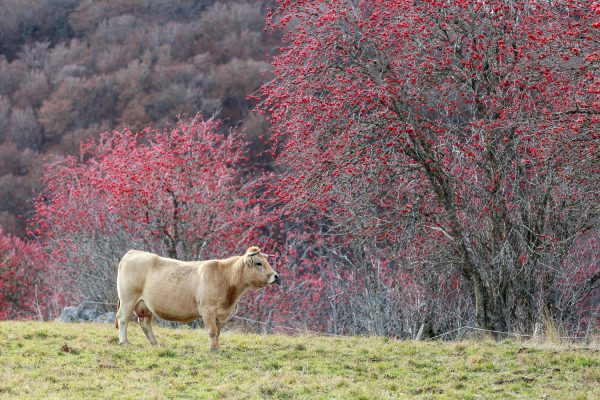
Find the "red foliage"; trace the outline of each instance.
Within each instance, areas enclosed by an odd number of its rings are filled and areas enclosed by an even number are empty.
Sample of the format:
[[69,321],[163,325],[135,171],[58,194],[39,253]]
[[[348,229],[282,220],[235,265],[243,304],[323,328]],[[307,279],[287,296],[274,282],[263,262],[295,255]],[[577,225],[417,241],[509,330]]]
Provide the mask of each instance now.
[[[264,323],[269,322],[273,325],[272,329],[277,329],[276,325],[300,329],[306,329],[322,331],[329,331],[328,320],[328,307],[326,295],[327,282],[324,278],[323,262],[305,240],[289,232],[276,240],[272,239],[264,239],[265,249],[274,249],[272,265],[282,278],[281,286],[269,288],[265,291],[254,292],[246,297],[241,306],[238,315],[257,320]],[[277,233],[273,232],[269,235],[277,238]],[[290,329],[282,331],[286,333],[291,333]],[[277,226],[277,222],[273,221],[272,226]]]
[[71,300],[85,298],[90,300],[111,302],[116,300],[115,282],[118,260],[128,249],[138,248],[175,258],[191,260],[228,256],[242,251],[251,244],[260,244],[259,235],[264,225],[251,192],[245,189],[249,183],[241,181],[240,171],[244,160],[243,144],[237,132],[218,133],[219,122],[212,119],[204,121],[199,116],[191,121],[181,121],[174,127],[165,131],[147,129],[142,132],[122,131],[102,134],[100,140],[84,143],[78,157],[67,157],[48,164],[43,180],[45,191],[36,199],[35,234],[42,236],[52,259],[61,265],[61,284],[70,287]]
[[179,122],[176,127],[167,131],[154,131],[149,129],[136,133],[126,130],[104,134],[98,142],[94,141],[83,144],[79,158],[68,157],[49,165],[44,178],[45,191],[36,204],[38,226],[52,238],[59,236],[64,239],[81,232],[109,232],[117,226],[150,249],[161,249],[173,257],[184,255],[193,258],[227,254],[246,245],[256,238],[257,229],[261,228],[258,212],[251,197],[246,197],[242,187],[246,184],[239,181],[239,168],[243,159],[242,144],[237,133],[231,132],[226,135],[218,133],[218,120],[203,121],[198,118],[190,122]]
[[68,157],[48,165],[44,178],[45,190],[36,202],[36,234],[42,235],[53,259],[64,267],[60,285],[73,287],[71,300],[115,301],[115,280],[118,260],[128,249],[136,247],[170,257],[187,260],[220,258],[242,253],[249,245],[257,244],[268,253],[274,253],[273,264],[285,282],[280,287],[254,293],[243,300],[240,315],[266,321],[271,314],[275,322],[298,319],[297,327],[307,319],[310,302],[304,295],[318,290],[313,277],[298,273],[293,253],[287,254],[291,246],[283,243],[257,202],[257,184],[252,181],[250,172],[244,170],[245,157],[244,145],[238,132],[219,133],[219,121],[212,119],[203,121],[198,117],[191,121],[181,121],[174,127],[165,131],[149,130],[135,133],[127,130],[103,134],[100,140],[83,144],[79,157]]
[[[271,112],[275,126],[275,141],[281,145],[279,163],[296,170],[281,179],[275,194],[293,210],[318,210],[341,204],[336,211],[352,219],[355,211],[339,198],[354,200],[364,185],[376,189],[368,202],[377,205],[378,224],[367,224],[368,233],[374,233],[383,224],[385,230],[394,229],[389,224],[418,207],[425,213],[446,213],[445,207],[431,206],[435,198],[424,201],[420,196],[447,196],[460,207],[466,199],[483,200],[481,195],[506,189],[506,198],[510,199],[514,176],[491,175],[486,169],[492,151],[510,151],[517,172],[531,177],[546,176],[547,170],[560,171],[556,163],[569,163],[593,153],[593,147],[568,148],[576,156],[555,158],[566,142],[573,146],[575,138],[593,146],[592,127],[598,127],[598,115],[588,85],[594,80],[597,63],[586,61],[597,49],[598,32],[590,28],[590,16],[583,6],[562,11],[543,2],[518,2],[508,5],[500,1],[426,1],[417,6],[408,1],[365,1],[356,9],[348,0],[333,1],[283,2],[272,25],[285,27],[291,19],[299,23],[285,36],[288,44],[274,62],[277,78],[263,88],[266,98],[262,110]],[[573,48],[581,58],[568,65],[562,61],[573,56]],[[457,181],[448,183],[453,192],[443,193],[444,185],[452,175]],[[347,184],[343,193],[336,189],[340,180]],[[493,212],[488,207],[481,207],[481,216]],[[473,31],[460,32],[472,23]],[[389,189],[381,194],[381,185]]]
[[[283,214],[325,222],[330,228],[323,240],[336,246],[370,242],[364,251],[388,248],[388,257],[402,262],[426,252],[416,262],[434,267],[435,272],[456,267],[471,287],[478,326],[501,330],[527,328],[545,307],[563,321],[578,313],[576,300],[561,305],[556,271],[565,276],[583,275],[586,287],[565,289],[570,293],[591,291],[600,276],[590,268],[575,268],[563,258],[574,251],[573,239],[598,228],[597,203],[600,161],[597,146],[600,118],[597,87],[599,59],[596,2],[480,1],[360,1],[284,1],[268,18],[272,29],[286,28],[285,45],[273,61],[276,78],[263,87],[264,101],[260,110],[272,115],[277,164],[285,172],[271,188]],[[515,268],[525,263],[523,274]],[[504,286],[506,292],[493,291]]]
[[56,304],[57,298],[51,294],[51,284],[44,274],[49,267],[48,258],[38,242],[31,242],[9,235],[5,235],[0,226],[0,319],[16,319],[25,318],[46,319],[50,314],[51,308]]

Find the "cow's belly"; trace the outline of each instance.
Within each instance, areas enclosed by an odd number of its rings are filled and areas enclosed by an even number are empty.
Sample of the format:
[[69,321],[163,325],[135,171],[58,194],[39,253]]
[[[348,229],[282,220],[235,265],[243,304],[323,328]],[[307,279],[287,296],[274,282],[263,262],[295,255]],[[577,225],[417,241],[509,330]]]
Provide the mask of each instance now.
[[195,270],[186,266],[179,266],[175,268],[151,270],[147,275],[143,292],[141,297],[148,306],[152,313],[165,320],[181,322],[189,322],[199,318],[199,313],[196,301],[195,302],[197,283],[190,274]]
[[142,297],[152,313],[165,320],[181,322],[188,322],[196,320],[200,317],[198,309],[192,297],[176,295],[159,297],[157,296],[147,295]]
[[187,313],[174,312],[169,310],[157,309],[155,308],[154,314],[164,320],[180,322],[184,322],[185,323],[190,322],[196,320],[200,318],[200,316],[197,311],[195,312],[185,312]]

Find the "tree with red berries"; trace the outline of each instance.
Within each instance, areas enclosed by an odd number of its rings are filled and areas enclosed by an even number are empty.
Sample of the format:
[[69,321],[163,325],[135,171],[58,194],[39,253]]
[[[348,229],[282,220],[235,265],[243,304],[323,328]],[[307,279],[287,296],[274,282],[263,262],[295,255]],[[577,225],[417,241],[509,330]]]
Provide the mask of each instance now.
[[0,320],[22,318],[44,320],[56,312],[60,299],[60,291],[53,290],[53,282],[47,279],[52,269],[52,265],[49,261],[47,256],[38,242],[32,242],[4,233],[0,226]]
[[103,134],[99,140],[84,144],[78,157],[67,157],[48,164],[44,177],[44,192],[37,198],[34,236],[38,235],[54,263],[61,267],[46,271],[44,276],[52,278],[68,297],[60,298],[62,304],[87,300],[111,303],[116,301],[116,278],[118,262],[128,249],[135,248],[182,260],[196,260],[226,257],[240,252],[254,243],[273,255],[271,263],[285,280],[280,287],[254,293],[242,301],[240,315],[273,325],[280,324],[302,328],[316,326],[313,298],[318,298],[324,283],[292,248],[298,247],[298,240],[281,232],[279,225],[258,203],[259,179],[254,180],[252,171],[246,168],[245,144],[239,131],[223,133],[216,119],[203,120],[198,116],[163,131],[148,129],[142,132],[121,131]]
[[455,273],[467,287],[473,313],[468,317],[477,327],[498,331],[530,331],[533,324],[548,316],[574,330],[598,317],[598,306],[586,301],[600,283],[599,256],[600,134],[600,5],[595,1],[561,1],[431,0],[419,1],[283,0],[269,16],[270,27],[286,29],[285,43],[273,62],[275,79],[263,87],[264,100],[260,109],[272,115],[276,163],[283,172],[272,187],[281,215],[306,219],[321,227],[321,238],[342,263],[382,277],[376,262],[361,262],[370,257],[397,261],[387,265],[394,270],[421,274],[423,287],[443,287]]
[[66,157],[48,165],[44,177],[45,190],[36,201],[36,223],[53,259],[64,268],[63,279],[72,280],[77,289],[72,293],[79,298],[114,300],[116,272],[119,259],[127,250],[136,247],[170,257],[191,260],[228,255],[255,242],[262,226],[255,200],[249,191],[243,189],[249,184],[241,179],[244,158],[243,143],[238,132],[220,133],[217,119],[202,120],[199,116],[190,121],[181,121],[174,127],[164,131],[148,129],[142,132],[121,131],[103,134],[99,140],[85,143],[78,157]]

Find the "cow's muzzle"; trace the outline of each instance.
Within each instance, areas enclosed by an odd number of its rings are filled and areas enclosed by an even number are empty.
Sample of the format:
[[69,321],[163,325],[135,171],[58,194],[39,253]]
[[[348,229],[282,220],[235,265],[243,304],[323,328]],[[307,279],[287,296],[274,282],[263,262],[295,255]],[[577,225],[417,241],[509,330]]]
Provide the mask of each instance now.
[[279,275],[278,274],[274,274],[269,281],[270,284],[281,284],[281,279]]

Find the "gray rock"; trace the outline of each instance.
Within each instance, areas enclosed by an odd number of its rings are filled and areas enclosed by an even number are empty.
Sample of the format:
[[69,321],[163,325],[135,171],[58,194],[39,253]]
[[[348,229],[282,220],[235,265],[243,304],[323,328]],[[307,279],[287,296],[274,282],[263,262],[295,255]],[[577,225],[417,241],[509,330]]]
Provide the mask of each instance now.
[[115,319],[115,313],[113,312],[107,312],[102,314],[101,314],[95,318],[94,322],[101,323],[114,323]]
[[99,316],[97,308],[93,307],[83,307],[79,309],[79,317],[86,321],[92,321],[96,319]]
[[65,307],[61,313],[60,317],[60,321],[65,322],[82,322],[83,320],[79,315],[79,311],[80,311],[78,307]]

